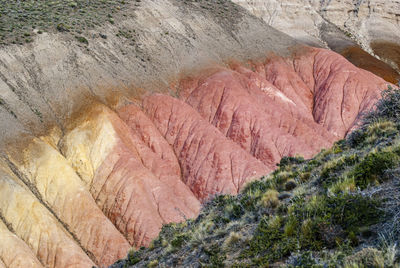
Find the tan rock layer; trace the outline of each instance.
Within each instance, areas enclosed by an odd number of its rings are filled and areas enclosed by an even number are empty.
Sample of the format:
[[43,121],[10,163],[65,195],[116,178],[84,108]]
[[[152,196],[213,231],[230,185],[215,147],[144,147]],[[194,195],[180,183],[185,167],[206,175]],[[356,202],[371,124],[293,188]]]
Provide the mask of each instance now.
[[104,264],[111,264],[118,258],[123,258],[129,248],[129,244],[97,206],[89,192],[85,189],[81,180],[62,155],[52,147],[39,139],[34,139],[31,143],[29,147],[22,152],[22,156],[10,158],[19,171],[25,183],[34,187],[35,193],[64,224],[81,246],[92,259],[95,263]]
[[[2,172],[0,179],[0,212],[3,218],[10,226],[15,234],[29,246],[44,266],[49,267],[90,267],[94,265],[92,261],[73,239],[58,221],[36,197],[13,176]],[[3,249],[8,245],[1,242],[2,251],[11,249]],[[18,250],[18,248],[11,248],[12,252]]]
[[25,267],[38,268],[42,268],[43,266],[37,258],[35,254],[28,245],[17,236],[9,230],[5,224],[0,220],[0,242],[1,240],[0,249],[0,268],[2,263],[4,267],[14,268]]

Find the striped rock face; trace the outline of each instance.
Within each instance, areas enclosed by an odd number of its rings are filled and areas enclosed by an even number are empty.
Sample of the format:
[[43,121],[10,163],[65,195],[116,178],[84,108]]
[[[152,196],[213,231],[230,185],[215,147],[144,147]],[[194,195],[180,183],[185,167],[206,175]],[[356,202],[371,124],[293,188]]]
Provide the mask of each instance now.
[[317,43],[322,44],[324,40],[323,33],[327,29],[321,26],[325,23],[328,22],[342,30],[345,31],[363,47],[368,49],[371,42],[376,41],[383,41],[399,43],[400,31],[399,25],[400,7],[398,0],[351,1],[343,0],[332,0],[328,1],[312,0],[234,0],[232,1],[242,6],[256,16],[261,18],[270,25],[296,38],[312,43]]
[[197,216],[202,203],[218,194],[237,194],[246,183],[272,172],[282,157],[300,155],[308,158],[342,138],[357,125],[360,115],[372,107],[388,84],[384,80],[354,66],[337,53],[322,49],[304,49],[289,58],[274,56],[256,63],[241,64],[236,63],[227,68],[221,66],[181,80],[178,85],[179,91],[174,97],[162,94],[149,94],[138,100],[131,100],[116,108],[99,103],[84,108],[77,117],[71,119],[64,130],[45,137],[24,137],[31,142],[26,146],[11,146],[0,162],[0,254],[0,267],[77,267],[106,266],[125,256],[130,247],[147,246],[158,234],[163,224],[182,221]]
[[400,2],[395,0],[354,1],[342,0],[331,0],[327,1],[315,0],[232,0],[256,16],[262,19],[268,24],[298,40],[310,45],[329,48],[345,57],[356,66],[368,70],[392,83],[397,83],[400,79]]

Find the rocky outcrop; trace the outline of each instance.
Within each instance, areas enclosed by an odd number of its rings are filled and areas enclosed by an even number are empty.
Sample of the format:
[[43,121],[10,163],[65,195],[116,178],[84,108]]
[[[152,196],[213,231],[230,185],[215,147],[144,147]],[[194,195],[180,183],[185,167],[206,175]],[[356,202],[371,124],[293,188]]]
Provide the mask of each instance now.
[[[282,1],[270,0],[258,0],[254,1],[242,0],[233,0],[270,25],[305,43],[316,46],[328,47],[343,55],[354,64],[359,67],[371,71],[389,81],[396,84],[400,79],[399,43],[400,37],[400,4],[397,0],[385,1],[350,1],[338,0],[330,1],[308,0],[286,0]],[[370,57],[368,53],[372,54],[377,58]]]
[[[270,171],[274,169],[282,156],[300,154],[309,157],[322,148],[327,147],[336,138],[313,121],[311,112],[312,108],[309,102],[312,98],[311,91],[293,70],[292,76],[302,81],[303,88],[298,89],[305,92],[302,96],[310,95],[307,99],[308,107],[294,91],[292,85],[280,85],[283,91],[273,85],[275,79],[282,81],[278,76],[266,77],[266,73],[271,73],[275,71],[266,69],[275,66],[279,66],[280,70],[274,74],[279,75],[283,69],[290,73],[289,65],[280,66],[282,59],[276,59],[270,65],[258,67],[265,68],[263,73],[253,72],[246,68],[237,66],[236,70],[222,70],[207,78],[191,91],[186,100],[191,105],[198,110],[201,115],[214,125],[226,136],[237,143],[246,151],[262,161]],[[305,136],[304,133],[311,133]]]
[[[102,105],[97,105],[85,113],[84,117],[75,122],[76,126],[69,131],[61,141],[62,152],[82,179],[100,208],[132,245],[139,246],[146,245],[158,234],[162,224],[181,221],[187,218],[191,218],[198,214],[200,206],[199,202],[181,180],[179,166],[177,160],[173,158],[164,160],[162,155],[158,155],[150,147],[164,142],[151,122],[136,108],[128,107],[121,110],[122,117],[130,123],[130,127],[114,112]],[[146,144],[139,132],[143,133],[148,140],[151,136],[150,146]],[[141,120],[139,129],[134,124],[135,120]],[[164,147],[166,156],[170,149]]]
[[[245,184],[274,170],[282,156],[302,155],[308,158],[347,134],[358,123],[359,115],[371,108],[387,85],[385,81],[352,65],[344,58],[328,50],[303,47],[290,57],[271,56],[265,60],[246,64],[232,63],[230,67],[216,66],[197,75],[181,79],[177,98],[163,94],[150,94],[140,99],[127,100],[114,109],[95,101],[71,118],[63,131],[54,131],[40,138],[31,137],[27,145],[11,145],[4,156],[4,171],[0,177],[0,218],[3,222],[0,234],[16,246],[15,252],[27,252],[24,260],[14,259],[15,263],[26,262],[30,265],[56,267],[107,265],[124,256],[130,247],[147,246],[160,230],[163,224],[182,221],[196,216],[202,203],[217,194],[237,194]],[[10,254],[7,247],[0,247],[0,256]],[[1,258],[7,267],[12,267],[12,259]]]
[[234,0],[232,1],[242,6],[256,16],[261,18],[268,24],[288,34],[293,37],[311,45],[322,45],[319,32],[319,26],[324,20],[318,12],[318,8],[323,1],[311,0],[285,0],[281,1],[275,0]]
[[[341,28],[348,35],[358,43],[362,48],[383,60],[399,72],[400,68],[400,2],[397,0],[352,1],[354,2],[339,0],[323,3],[320,7],[320,13],[326,19]],[[400,80],[398,76],[396,82]]]
[[[142,1],[131,1],[125,6],[128,17],[115,13],[112,23],[81,33],[88,39],[86,44],[79,43],[73,35],[66,33],[43,33],[35,36],[33,42],[25,46],[15,45],[0,48],[0,155],[8,169],[0,174],[0,220],[7,228],[0,231],[1,240],[10,242],[0,244],[0,266],[86,267],[107,265],[125,256],[129,248],[146,245],[156,236],[163,224],[196,216],[201,205],[199,196],[206,198],[220,190],[210,186],[208,193],[192,191],[181,174],[190,167],[184,167],[172,147],[139,105],[130,105],[113,110],[115,101],[138,98],[150,91],[164,92],[185,73],[207,65],[211,62],[221,64],[233,55],[240,60],[263,57],[269,52],[288,56],[288,48],[297,44],[293,39],[266,25],[231,2],[213,4],[213,8],[208,8],[209,1],[146,0]],[[239,179],[241,184],[268,171],[263,164],[245,152],[240,152],[235,159],[242,154],[258,164],[257,175],[246,170]],[[202,177],[211,180],[212,172],[217,173],[224,163],[210,162],[207,168],[199,168],[195,178]],[[240,148],[219,133],[219,140],[233,148]],[[238,186],[227,188],[226,192],[238,193]],[[216,129],[203,120],[203,124],[217,133]],[[130,36],[118,34],[121,32],[135,33]],[[202,165],[188,160],[188,165]]]
[[[311,50],[295,58],[291,61],[276,58],[255,66],[255,72],[241,66],[234,68],[237,70],[223,70],[200,82],[194,89],[190,89],[190,93],[186,98],[187,102],[197,109],[203,117],[219,128],[222,133],[239,144],[247,151],[263,162],[272,169],[282,156],[299,154],[310,157],[333,141],[343,136],[356,124],[359,114],[372,107],[373,103],[379,96],[376,85],[380,84],[384,87],[381,80],[377,78],[371,83],[370,73],[357,69],[344,59],[327,50]],[[348,95],[354,96],[347,100]]]
[[400,11],[400,6],[398,0],[381,0],[355,1],[351,2],[342,0],[337,0],[326,2],[324,1],[318,6],[319,10],[323,17],[341,28],[349,31],[358,40],[367,47],[372,41],[382,40],[394,42],[398,42],[400,35],[399,23]]
[[[0,267],[77,267],[106,266],[125,256],[130,247],[147,246],[159,232],[163,224],[180,221],[197,216],[202,204],[219,193],[237,194],[246,183],[273,171],[282,156],[298,154],[309,157],[341,138],[357,125],[359,115],[371,108],[387,85],[385,81],[352,65],[344,58],[329,50],[308,48],[286,35],[272,28],[229,1],[147,1],[133,2],[132,17],[116,20],[113,25],[88,32],[88,45],[76,44],[65,35],[43,33],[29,46],[9,46],[0,50],[0,239],[8,243],[0,243]],[[135,39],[126,40],[116,33],[127,30],[135,33]]]
[[330,23],[342,30],[350,37],[354,38],[365,49],[370,48],[370,43],[379,40],[385,40],[389,42],[398,42],[400,35],[399,23],[400,7],[398,0],[391,0],[387,1],[381,0],[354,1],[338,0],[329,1],[309,0],[286,0],[282,1],[270,0],[234,0],[233,2],[237,3],[261,18],[270,25],[294,37],[313,44],[322,44],[326,41],[323,36],[324,27],[324,23]]
[[171,97],[160,95],[155,95],[145,99],[144,104],[144,108],[146,112],[153,121],[173,149],[182,168],[182,178],[199,200],[204,201],[215,195],[220,193],[227,194],[237,194],[244,184],[248,181],[259,177],[271,170],[266,168],[262,163],[241,149],[238,145],[231,141],[226,139],[216,128],[212,126],[188,105]]

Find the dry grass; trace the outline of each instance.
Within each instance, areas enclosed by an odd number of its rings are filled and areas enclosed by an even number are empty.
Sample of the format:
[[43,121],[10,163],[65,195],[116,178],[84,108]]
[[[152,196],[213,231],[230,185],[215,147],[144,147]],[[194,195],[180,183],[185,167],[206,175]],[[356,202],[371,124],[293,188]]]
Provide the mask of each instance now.
[[279,192],[273,189],[270,189],[265,192],[261,199],[261,202],[264,207],[273,208],[277,207],[279,203],[279,198],[278,200]]

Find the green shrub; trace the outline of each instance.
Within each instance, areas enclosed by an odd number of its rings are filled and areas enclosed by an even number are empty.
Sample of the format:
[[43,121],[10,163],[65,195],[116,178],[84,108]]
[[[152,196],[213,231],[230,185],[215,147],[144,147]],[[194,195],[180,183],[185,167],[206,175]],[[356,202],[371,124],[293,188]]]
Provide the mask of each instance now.
[[296,217],[289,217],[289,219],[286,223],[284,227],[284,232],[285,236],[292,236],[297,235],[296,231],[297,231],[299,223],[298,222]]
[[398,162],[398,155],[393,152],[389,150],[384,151],[380,151],[374,150],[367,155],[359,164],[357,164],[349,175],[354,177],[357,186],[363,189],[367,187],[368,185],[377,183],[382,181],[382,176],[385,170],[393,168]]
[[394,88],[389,85],[388,89],[382,92],[382,98],[376,103],[376,108],[365,116],[364,121],[364,125],[370,124],[379,120],[389,120],[395,122],[399,122],[400,114],[400,90]]
[[297,256],[296,257],[295,267],[318,267],[320,266],[315,266],[316,264],[316,262],[312,255],[310,251],[306,251]]
[[64,32],[69,31],[67,26],[64,25],[64,23],[59,23],[56,27],[57,31],[62,32]]
[[158,260],[153,260],[149,262],[147,266],[149,268],[154,268],[158,266]]
[[127,261],[128,264],[130,265],[134,265],[138,263],[142,260],[141,255],[139,251],[135,251],[134,249],[131,249],[128,254]]
[[[347,234],[348,237],[351,232],[357,232],[359,227],[368,226],[376,222],[380,214],[378,202],[372,199],[358,195],[344,193],[332,196],[326,196],[318,195],[309,199],[301,198],[295,199],[292,206],[288,210],[288,226],[291,234],[295,233],[300,235],[299,239],[301,248],[305,248],[319,250],[324,246],[329,247],[333,247]],[[285,234],[288,234],[288,232],[285,227]]]
[[243,196],[244,195],[253,195],[253,193],[260,192],[264,192],[271,187],[270,186],[270,185],[266,183],[261,179],[262,180],[256,180],[251,182],[247,184],[246,185],[241,192]]
[[299,178],[302,183],[306,182],[310,179],[311,175],[311,172],[307,171],[303,171],[305,172],[301,172],[299,175]]
[[367,134],[365,130],[363,129],[358,129],[349,134],[347,141],[350,147],[354,148],[359,146],[363,144],[363,143],[367,137]]
[[294,179],[290,179],[285,183],[284,187],[286,191],[291,191],[297,187],[297,184],[295,180]]
[[173,239],[170,244],[175,248],[180,248],[189,238],[190,237],[186,234],[179,234],[177,235],[173,238]]
[[275,182],[277,186],[282,185],[288,181],[290,179],[291,179],[295,178],[298,174],[297,172],[287,171],[282,171],[278,172],[273,175],[273,179]]
[[348,193],[356,191],[357,186],[356,185],[354,177],[344,176],[340,178],[330,186],[329,191],[330,193],[337,194],[344,193]]
[[338,173],[344,171],[346,167],[354,165],[358,161],[358,157],[357,154],[352,154],[350,155],[343,155],[341,156],[328,161],[326,163],[321,169],[319,182],[326,188],[327,188],[333,183],[337,182],[339,175]]
[[395,123],[391,121],[387,120],[380,119],[375,122],[374,122],[367,126],[366,130],[367,134],[367,137],[366,142],[370,144],[371,144],[378,139],[386,138],[396,134],[398,133],[398,131]]
[[328,157],[329,156],[338,154],[342,153],[345,148],[345,146],[346,142],[342,140],[339,141],[334,143],[334,145],[330,148],[321,150],[320,154],[319,154],[314,158],[319,159],[324,159]]
[[324,216],[324,218],[332,220],[332,223],[340,225],[342,228],[348,231],[358,230],[359,227],[364,226],[368,226],[379,221],[382,214],[379,209],[379,202],[371,198],[360,195],[343,193],[345,194],[339,194],[331,197],[327,197],[325,200],[324,207],[327,209],[323,212],[319,212]]
[[282,219],[279,217],[274,217],[270,219],[265,217],[261,219],[254,236],[249,243],[248,248],[242,253],[242,257],[250,258],[255,265],[262,265],[266,263],[270,263],[289,255],[292,251],[296,250],[295,238],[291,237],[286,237],[282,229],[283,225]]
[[89,44],[89,42],[85,37],[81,36],[75,36],[76,39],[81,43],[83,43],[87,45]]
[[224,262],[226,260],[226,256],[221,250],[221,249],[218,244],[214,243],[209,248],[205,248],[204,250],[205,252],[209,257],[209,262],[211,265],[211,267],[215,267],[216,268],[221,267],[225,267]]
[[349,135],[348,142],[351,147],[356,147],[362,145],[362,146],[369,145],[373,145],[377,143],[382,140],[386,140],[390,137],[397,135],[398,131],[396,124],[394,122],[387,119],[372,119],[374,120],[361,128],[355,131]]
[[294,157],[290,156],[286,156],[282,157],[279,164],[277,164],[278,166],[282,168],[289,165],[298,164],[303,163],[305,161],[303,157],[299,156]]

